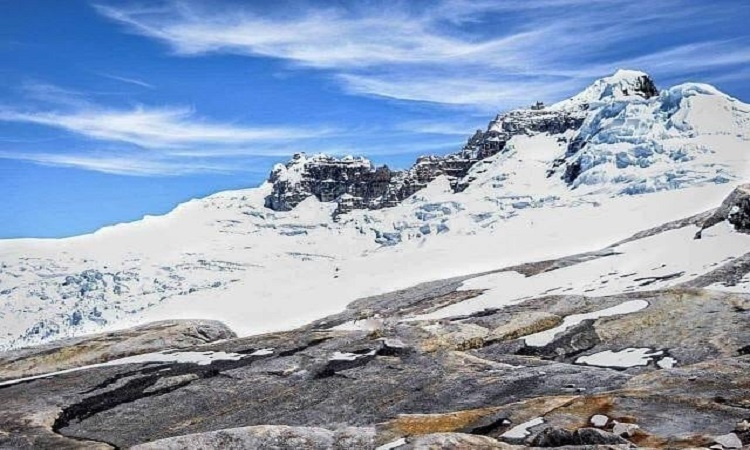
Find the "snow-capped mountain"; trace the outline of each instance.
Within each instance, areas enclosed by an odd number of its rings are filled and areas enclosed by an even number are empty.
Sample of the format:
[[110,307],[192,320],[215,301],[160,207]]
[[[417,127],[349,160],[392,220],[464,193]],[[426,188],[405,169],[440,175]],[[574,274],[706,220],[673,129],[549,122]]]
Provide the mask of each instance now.
[[[89,235],[57,240],[26,239],[0,241],[0,348],[13,347],[164,318],[205,318],[222,320],[241,335],[298,326],[341,310],[352,300],[439,279],[603,248],[635,233],[714,208],[741,180],[747,180],[750,156],[750,106],[704,84],[685,84],[658,91],[649,75],[629,70],[598,80],[575,97],[547,107],[540,105],[501,114],[469,139],[465,147],[452,155],[421,157],[413,167],[402,172],[376,166],[364,158],[296,155],[289,163],[274,168],[267,182],[258,188],[220,193],[182,204],[168,214],[105,228]],[[505,303],[567,283],[571,294],[602,295],[629,289],[651,289],[690,280],[729,258],[750,252],[750,237],[722,228],[697,241],[681,240],[688,231],[621,248],[616,262],[604,260],[594,272],[570,274],[570,278],[499,293]],[[632,281],[646,275],[658,278],[646,287]],[[498,289],[509,280],[493,280],[481,289]],[[605,273],[618,282],[593,285]]]

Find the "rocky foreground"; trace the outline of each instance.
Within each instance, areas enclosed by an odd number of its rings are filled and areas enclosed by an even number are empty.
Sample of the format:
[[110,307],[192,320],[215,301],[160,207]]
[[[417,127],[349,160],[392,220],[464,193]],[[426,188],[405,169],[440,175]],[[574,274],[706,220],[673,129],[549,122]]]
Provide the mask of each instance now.
[[[572,447],[591,448],[739,448],[750,445],[750,294],[714,291],[711,286],[734,284],[750,271],[750,254],[717,265],[713,270],[673,287],[597,297],[560,294],[529,298],[516,304],[433,320],[429,313],[483,295],[483,289],[464,289],[462,285],[487,273],[438,281],[353,302],[342,312],[291,331],[239,338],[217,321],[170,321],[0,354],[0,448],[326,448],[353,449]],[[748,233],[748,187],[740,187],[718,209],[633,235],[632,242],[687,226],[696,231],[696,239],[713,227],[731,225],[735,232]],[[512,271],[531,278],[614,255],[616,245],[595,252],[501,269],[495,273]],[[639,282],[645,285],[658,281],[643,277]]]

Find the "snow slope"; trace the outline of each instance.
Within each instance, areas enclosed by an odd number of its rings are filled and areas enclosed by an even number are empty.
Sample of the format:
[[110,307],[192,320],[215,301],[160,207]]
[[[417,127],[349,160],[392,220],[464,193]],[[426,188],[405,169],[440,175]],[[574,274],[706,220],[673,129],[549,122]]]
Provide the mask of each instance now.
[[[586,117],[582,128],[557,135],[528,133],[513,137],[504,151],[477,163],[466,178],[472,180],[463,192],[454,193],[446,177],[440,177],[396,207],[378,210],[356,210],[332,220],[335,205],[308,198],[289,212],[277,212],[263,207],[271,186],[221,193],[185,203],[166,215],[109,227],[89,235],[57,240],[24,239],[0,241],[0,349],[166,318],[205,318],[222,320],[241,335],[294,327],[339,311],[354,299],[407,287],[422,282],[602,248],[642,230],[716,207],[739,180],[747,179],[750,107],[705,85],[690,84],[670,88],[650,98],[623,94],[640,72],[621,72],[598,81],[580,95],[550,108],[579,108]],[[719,226],[699,241],[692,241],[688,227],[620,246],[621,254],[553,272],[527,285],[512,272],[475,280],[490,290],[484,295],[453,306],[467,310],[520,299],[549,289],[593,295],[660,287],[678,278],[643,286],[635,279],[683,271],[682,280],[750,250],[750,238]],[[582,169],[574,181],[563,179],[565,168],[576,163]]]

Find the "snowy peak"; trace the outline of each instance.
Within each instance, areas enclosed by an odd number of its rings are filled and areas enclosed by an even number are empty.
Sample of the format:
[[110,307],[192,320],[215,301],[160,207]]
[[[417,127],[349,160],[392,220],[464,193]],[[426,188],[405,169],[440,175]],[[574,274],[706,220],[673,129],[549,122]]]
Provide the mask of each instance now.
[[551,106],[551,109],[560,110],[568,110],[589,109],[592,104],[609,100],[631,97],[638,97],[647,99],[656,96],[659,92],[652,78],[646,73],[639,71],[621,69],[610,76],[598,79],[580,93],[568,99]]
[[[377,168],[367,159],[348,156],[340,159],[324,155],[307,156],[299,154],[286,164],[277,165],[268,179],[273,191],[266,198],[265,206],[276,211],[288,211],[312,195],[320,201],[337,203],[334,216],[360,209],[373,210],[396,206],[442,175],[447,178],[454,193],[462,192],[476,183],[486,183],[500,194],[509,195],[509,186],[513,184],[512,195],[525,197],[534,192],[557,190],[561,180],[565,190],[576,195],[601,194],[616,196],[675,189],[707,183],[722,183],[743,178],[746,165],[736,163],[745,159],[742,150],[750,138],[750,107],[705,84],[687,83],[658,92],[652,78],[643,71],[620,70],[612,75],[597,80],[576,96],[548,107],[538,103],[530,108],[516,109],[496,116],[484,130],[477,130],[459,152],[441,156],[422,156],[408,170],[394,171],[385,166]],[[511,180],[526,169],[534,171],[525,175],[537,180],[537,172],[544,173],[541,186]],[[528,157],[536,152],[525,147],[538,149],[543,159]],[[534,168],[525,167],[534,159]]]
[[587,192],[605,192],[611,195],[628,195],[687,187],[710,183],[714,184],[740,180],[748,176],[746,160],[747,143],[750,139],[750,107],[706,84],[686,83],[665,90],[652,97],[611,97],[605,102],[591,102],[585,120],[568,145],[565,157],[555,165],[564,167],[562,177],[571,188]]

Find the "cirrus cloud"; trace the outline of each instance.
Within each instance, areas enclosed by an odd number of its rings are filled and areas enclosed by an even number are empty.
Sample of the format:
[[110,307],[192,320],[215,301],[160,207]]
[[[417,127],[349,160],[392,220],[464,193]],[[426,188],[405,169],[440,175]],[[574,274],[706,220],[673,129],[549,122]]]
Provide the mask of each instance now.
[[[591,80],[620,68],[644,69],[666,79],[682,77],[686,72],[705,72],[707,77],[729,67],[750,64],[747,36],[700,37],[694,30],[709,26],[716,31],[736,13],[750,13],[750,6],[742,4],[729,8],[679,0],[614,2],[601,0],[529,0],[520,2],[443,0],[435,2],[354,2],[342,5],[306,4],[282,15],[270,8],[249,7],[245,4],[221,4],[191,1],[164,2],[159,7],[141,8],[111,4],[94,4],[99,13],[139,34],[166,43],[176,55],[234,54],[278,59],[291,65],[325,71],[349,93],[497,110],[518,105],[519,97],[528,101],[529,92],[539,92],[532,97],[555,101],[575,92]],[[632,49],[634,41],[653,42],[647,48]]]

